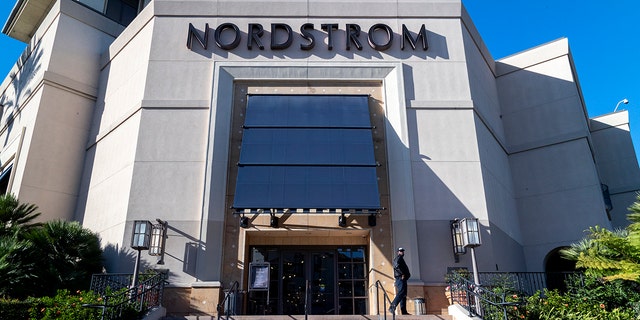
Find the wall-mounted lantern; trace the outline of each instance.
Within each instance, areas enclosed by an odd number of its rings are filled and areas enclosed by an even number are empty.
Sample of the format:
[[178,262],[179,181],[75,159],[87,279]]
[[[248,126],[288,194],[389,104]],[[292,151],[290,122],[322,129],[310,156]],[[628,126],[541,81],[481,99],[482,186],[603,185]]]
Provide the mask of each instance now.
[[150,221],[135,220],[134,224],[131,243],[131,248],[139,251],[141,250],[145,250],[149,248],[151,232],[152,225]]
[[160,257],[157,264],[164,264],[164,255],[166,240],[167,225],[168,223],[159,219],[155,220],[159,223],[152,226],[151,236],[149,250],[149,256],[158,256]]
[[480,233],[479,228],[479,223],[477,218],[464,218],[460,220],[460,226],[462,233],[463,246],[473,248],[481,245]]
[[450,226],[452,238],[454,258],[456,263],[460,262],[459,261],[459,255],[466,254],[466,248],[463,244],[463,236],[462,231],[459,218],[454,220],[450,221]]
[[475,248],[481,245],[479,222],[477,218],[464,218],[459,220],[455,219],[452,223],[452,232],[454,243],[454,253],[462,252],[463,248],[466,252],[466,248],[470,248],[472,262],[472,266],[475,284],[479,286],[479,279],[476,259],[475,254]]
[[160,223],[155,225],[146,220],[135,220],[133,224],[131,243],[131,248],[137,250],[137,256],[133,274],[131,287],[136,288],[138,281],[139,268],[141,257],[141,251],[148,249],[151,256],[159,256],[161,257],[157,264],[164,264],[163,258],[166,239],[167,222],[158,219],[156,220]]

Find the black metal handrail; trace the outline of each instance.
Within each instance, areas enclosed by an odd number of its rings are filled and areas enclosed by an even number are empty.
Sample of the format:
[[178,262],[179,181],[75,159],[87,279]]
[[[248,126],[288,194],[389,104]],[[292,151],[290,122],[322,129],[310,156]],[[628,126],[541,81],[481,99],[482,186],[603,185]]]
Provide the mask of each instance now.
[[[468,311],[470,317],[475,316],[486,318],[490,315],[493,320],[497,317],[508,320],[508,309],[520,306],[525,303],[522,296],[511,288],[501,287],[502,293],[496,293],[491,291],[491,287],[487,286],[478,285],[471,281],[469,274],[461,274],[454,271],[449,276],[449,289],[451,294],[452,302],[458,304]],[[507,301],[509,296],[511,301]]]
[[[380,316],[379,299],[379,293],[381,289],[383,293],[383,318],[386,320],[387,318],[387,303],[388,301],[390,306],[392,302],[392,301],[389,297],[386,291],[379,280],[377,280],[375,284],[376,290],[376,303],[377,315]],[[392,317],[393,320],[395,320],[395,313],[391,313]]]
[[139,282],[136,287],[129,287],[125,280],[127,279],[130,281],[133,275],[129,274],[97,274],[92,276],[91,290],[102,297],[102,304],[85,304],[84,307],[97,308],[101,309],[101,319],[123,319],[126,308],[130,308],[140,313],[144,308],[149,308],[161,305],[163,296],[164,287],[166,283],[167,276],[167,272],[158,272]]
[[538,291],[543,291],[543,289],[557,289],[562,288],[570,276],[576,274],[575,272],[479,272],[479,282],[485,287],[506,287],[518,294],[530,296],[534,294]]
[[[227,320],[228,320],[231,314],[231,309],[235,309],[235,308],[235,301],[231,301],[230,299],[233,295],[234,299],[238,296],[240,292],[239,287],[239,281],[234,281],[231,287],[223,299],[217,306],[218,315],[217,318],[219,320],[222,316],[222,312],[224,311]],[[231,307],[233,303],[233,308]],[[235,310],[234,311],[235,316]]]

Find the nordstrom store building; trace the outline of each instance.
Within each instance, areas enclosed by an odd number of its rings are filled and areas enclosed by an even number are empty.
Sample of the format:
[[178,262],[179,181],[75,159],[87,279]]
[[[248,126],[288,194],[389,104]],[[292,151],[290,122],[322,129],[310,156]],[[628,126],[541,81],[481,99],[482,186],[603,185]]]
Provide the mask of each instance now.
[[497,61],[493,59],[459,0],[342,1],[104,0],[18,0],[2,32],[30,44],[0,87],[1,120],[0,187],[41,208],[43,218],[76,220],[101,235],[107,272],[131,272],[136,256],[130,245],[134,220],[167,222],[166,249],[160,266],[156,258],[143,254],[144,267],[169,269],[170,279],[164,303],[170,314],[214,314],[223,291],[237,281],[244,291],[243,314],[304,314],[304,293],[312,292],[312,314],[377,314],[379,299],[373,287],[377,281],[393,295],[392,261],[397,247],[404,247],[411,274],[408,299],[425,298],[428,313],[439,313],[446,305],[444,276],[449,268],[471,268],[470,255],[453,255],[451,220],[477,217],[483,244],[476,249],[479,271],[559,271],[557,250],[582,238],[588,226],[624,226],[626,210],[640,187],[640,173],[630,137],[626,110],[589,120],[566,38]]

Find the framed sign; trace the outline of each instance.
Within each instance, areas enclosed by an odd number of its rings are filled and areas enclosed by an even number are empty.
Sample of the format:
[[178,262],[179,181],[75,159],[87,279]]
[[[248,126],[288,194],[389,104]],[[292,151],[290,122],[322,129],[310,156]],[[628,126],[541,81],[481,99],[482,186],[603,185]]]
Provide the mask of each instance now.
[[270,276],[270,263],[250,263],[249,268],[249,291],[260,290],[269,290]]

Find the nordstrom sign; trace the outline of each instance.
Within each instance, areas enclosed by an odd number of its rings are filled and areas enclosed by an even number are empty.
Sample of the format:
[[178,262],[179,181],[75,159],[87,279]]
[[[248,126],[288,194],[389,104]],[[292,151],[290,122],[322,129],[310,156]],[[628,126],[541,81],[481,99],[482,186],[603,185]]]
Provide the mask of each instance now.
[[[344,29],[340,29],[340,25],[336,23],[321,24],[319,29],[312,23],[306,23],[300,26],[299,32],[295,32],[287,23],[271,23],[269,39],[265,39],[265,28],[259,23],[248,23],[246,36],[241,32],[237,25],[230,23],[224,23],[215,28],[210,28],[208,22],[204,27],[203,31],[197,29],[193,24],[189,23],[187,39],[187,48],[192,49],[195,42],[206,50],[210,45],[210,33],[213,32],[213,40],[218,48],[229,51],[237,48],[244,39],[248,50],[258,49],[264,50],[266,44],[272,50],[283,50],[293,46],[305,51],[313,49],[316,45],[318,36],[327,37],[326,50],[333,50],[336,45],[341,46],[348,51],[354,48],[358,50],[363,50],[363,43],[378,51],[383,51],[391,48],[396,38],[394,31],[390,26],[381,23],[370,26],[365,40],[361,38],[361,27],[357,24],[345,24]],[[403,23],[399,42],[400,50],[404,50],[407,43],[413,50],[420,49],[426,51],[428,47],[426,29],[424,23],[418,32],[411,32]],[[346,36],[343,43],[337,45],[334,41],[338,32],[344,32]]]

